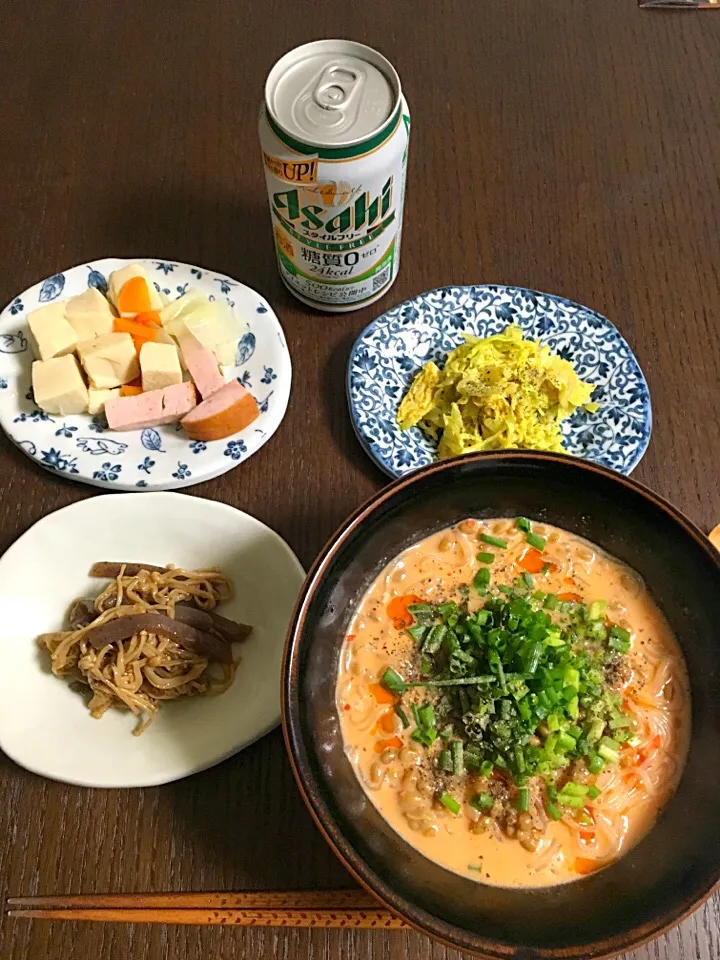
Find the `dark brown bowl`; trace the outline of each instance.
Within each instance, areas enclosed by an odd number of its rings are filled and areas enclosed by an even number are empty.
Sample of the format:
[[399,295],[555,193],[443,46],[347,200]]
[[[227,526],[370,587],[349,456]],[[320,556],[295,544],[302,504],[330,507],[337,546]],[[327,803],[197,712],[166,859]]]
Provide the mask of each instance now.
[[[286,743],[299,787],[324,837],[354,876],[397,914],[436,939],[487,958],[590,960],[629,950],[681,920],[709,896],[720,877],[720,556],[699,530],[668,503],[634,481],[588,463],[560,455],[512,452],[469,456],[432,465],[385,488],[350,517],[319,557],[305,583],[289,634],[283,676],[283,708]],[[665,613],[685,653],[692,689],[692,736],[688,760],[679,788],[646,838],[610,868],[567,885],[532,890],[493,887],[459,876],[425,858],[391,828],[366,796],[344,753],[335,701],[335,688],[341,642],[357,603],[386,563],[414,542],[465,517],[491,517],[524,515],[567,529],[594,542],[638,571]]]

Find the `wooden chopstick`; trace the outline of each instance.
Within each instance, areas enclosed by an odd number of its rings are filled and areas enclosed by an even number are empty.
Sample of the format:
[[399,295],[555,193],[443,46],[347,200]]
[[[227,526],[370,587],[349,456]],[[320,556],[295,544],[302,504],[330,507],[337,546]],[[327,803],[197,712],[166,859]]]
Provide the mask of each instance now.
[[280,891],[233,893],[201,893],[49,896],[8,898],[8,917],[36,919],[81,920],[104,922],[223,925],[278,927],[363,928],[399,929],[407,926],[404,922],[385,909],[370,895],[360,890],[333,890],[329,891]]

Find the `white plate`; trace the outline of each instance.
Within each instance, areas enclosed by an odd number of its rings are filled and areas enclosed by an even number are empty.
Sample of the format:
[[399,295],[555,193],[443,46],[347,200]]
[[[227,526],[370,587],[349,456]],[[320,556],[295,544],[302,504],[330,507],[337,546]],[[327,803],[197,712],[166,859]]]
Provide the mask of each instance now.
[[[226,759],[274,728],[280,722],[280,674],[285,635],[305,572],[289,547],[276,533],[257,520],[223,503],[170,493],[122,496],[98,496],[66,507],[36,522],[0,559],[0,748],[22,767],[53,779],[83,786],[116,788],[154,785],[182,778]],[[135,720],[130,713],[112,709],[99,721],[90,717],[83,697],[50,672],[48,654],[36,645],[37,635],[62,629],[66,611],[74,598],[96,595],[103,582],[87,577],[92,563],[104,560],[147,562],[158,565],[173,563],[187,568],[220,567],[234,583],[236,597],[218,611],[255,627],[250,638],[237,647],[243,658],[232,686],[222,695],[163,704],[151,726],[139,738],[132,735]]]
[[[274,434],[284,417],[291,388],[291,363],[283,331],[273,310],[257,292],[231,278],[192,265],[152,259],[131,260],[110,258],[74,267],[37,284],[16,297],[0,315],[0,425],[18,446],[44,468],[82,482],[116,490],[159,490],[176,489],[217,477],[249,458]],[[109,272],[133,262],[144,264],[158,289],[172,300],[194,287],[214,299],[223,296],[238,315],[248,323],[248,331],[239,341],[235,368],[231,373],[256,396],[261,416],[243,431],[224,440],[205,443],[191,442],[178,424],[127,432],[108,431],[104,416],[51,416],[37,408],[31,394],[31,364],[33,359],[27,336],[26,314],[40,306],[84,292],[91,285],[105,292]]]

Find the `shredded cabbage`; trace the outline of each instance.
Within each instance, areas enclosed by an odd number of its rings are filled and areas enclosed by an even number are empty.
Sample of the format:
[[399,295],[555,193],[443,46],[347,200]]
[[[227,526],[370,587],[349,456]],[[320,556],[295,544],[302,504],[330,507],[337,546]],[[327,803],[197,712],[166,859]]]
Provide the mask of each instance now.
[[517,448],[564,451],[560,423],[581,406],[594,413],[599,404],[589,402],[594,386],[581,380],[570,363],[536,341],[524,339],[520,327],[511,324],[504,332],[484,339],[465,334],[465,342],[449,354],[443,371],[430,361],[418,373],[399,407],[397,420],[402,430],[418,425],[426,435],[437,441],[440,458],[478,451]]

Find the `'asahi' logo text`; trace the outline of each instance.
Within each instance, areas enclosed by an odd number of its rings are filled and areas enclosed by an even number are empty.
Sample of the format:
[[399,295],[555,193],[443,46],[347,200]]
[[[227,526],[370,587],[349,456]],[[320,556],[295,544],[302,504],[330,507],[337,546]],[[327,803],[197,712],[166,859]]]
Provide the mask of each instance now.
[[269,172],[279,179],[293,183],[307,184],[316,182],[318,163],[317,159],[311,159],[300,161],[286,161],[263,153],[264,162]]
[[315,204],[300,205],[299,192],[295,189],[273,194],[274,207],[286,219],[293,222],[299,221],[299,227],[308,230],[323,230],[330,234],[360,231],[364,227],[369,227],[387,214],[392,204],[393,180],[391,175],[384,185],[380,195],[371,201],[367,192],[358,197],[354,202],[326,220],[322,216],[327,213],[325,207]]

